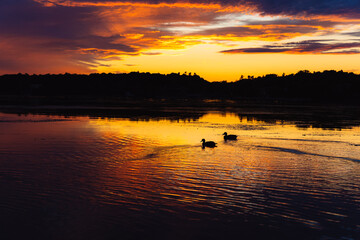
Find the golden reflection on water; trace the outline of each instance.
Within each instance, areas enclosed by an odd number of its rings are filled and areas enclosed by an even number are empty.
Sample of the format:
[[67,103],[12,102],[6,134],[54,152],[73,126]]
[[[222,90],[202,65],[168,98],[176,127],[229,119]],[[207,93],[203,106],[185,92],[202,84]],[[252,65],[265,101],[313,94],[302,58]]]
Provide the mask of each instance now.
[[[140,178],[144,177],[143,172],[151,173],[147,178],[165,175],[169,178],[181,183],[186,179],[191,179],[191,185],[198,186],[205,179],[212,179],[220,182],[227,179],[235,185],[246,180],[258,182],[257,175],[262,174],[261,179],[272,182],[275,175],[289,171],[295,176],[288,185],[297,184],[303,181],[305,176],[313,171],[317,172],[321,169],[339,174],[345,179],[353,177],[349,172],[352,164],[346,161],[360,160],[360,154],[356,145],[359,143],[360,127],[338,131],[313,128],[299,128],[292,123],[278,121],[269,123],[252,119],[242,118],[233,113],[223,113],[211,112],[193,121],[176,121],[164,120],[134,121],[127,119],[89,119],[89,127],[96,131],[106,139],[116,139],[122,144],[127,144],[123,152],[114,151],[121,157],[123,161],[137,159],[137,161],[125,163],[131,168],[138,172]],[[201,149],[200,139],[217,141],[218,147],[214,149]],[[224,141],[222,133],[226,131],[239,136],[238,141]],[[126,176],[135,177],[124,173],[120,166],[118,177],[122,179]],[[179,194],[169,190],[165,194]],[[158,181],[152,181],[143,184],[150,188],[149,183]],[[331,159],[336,161],[325,161]],[[298,173],[305,175],[298,176]]]
[[244,141],[253,141],[253,138],[283,138],[287,140],[295,139],[310,140],[342,141],[352,143],[356,145],[360,143],[359,137],[360,135],[360,127],[354,127],[350,129],[334,130],[325,130],[311,127],[305,128],[298,128],[295,124],[278,120],[270,123],[262,121],[258,121],[252,118],[240,117],[234,113],[227,113],[211,112],[195,120],[190,121],[186,120],[172,121],[166,119],[142,121],[137,121],[126,119],[103,119],[101,118],[89,120],[89,126],[93,127],[98,131],[104,134],[136,135],[140,137],[159,140],[159,144],[167,145],[198,144],[202,138],[218,142],[222,140],[222,134],[225,130],[231,134],[235,134],[239,135],[239,140]]

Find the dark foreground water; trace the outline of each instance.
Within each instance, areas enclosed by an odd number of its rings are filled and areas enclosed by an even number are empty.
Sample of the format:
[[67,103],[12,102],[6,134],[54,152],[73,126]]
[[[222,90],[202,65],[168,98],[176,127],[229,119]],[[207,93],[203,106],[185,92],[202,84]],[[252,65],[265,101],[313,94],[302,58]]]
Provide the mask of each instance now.
[[[228,112],[204,112],[193,117],[179,117],[175,115],[164,117],[141,116],[125,118],[63,117],[59,116],[0,114],[0,239],[215,239],[360,239],[360,129],[356,123],[346,122],[347,127],[321,128],[310,122],[261,119]],[[218,142],[218,147],[214,149],[201,149],[201,138]],[[239,136],[237,141],[224,141],[221,134],[226,131]]]

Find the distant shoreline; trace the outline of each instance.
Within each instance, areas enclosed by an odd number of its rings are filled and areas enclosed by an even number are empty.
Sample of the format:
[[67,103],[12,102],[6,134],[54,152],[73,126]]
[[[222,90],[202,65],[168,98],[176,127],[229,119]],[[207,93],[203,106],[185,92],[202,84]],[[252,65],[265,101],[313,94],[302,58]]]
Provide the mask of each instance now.
[[323,105],[331,104],[338,105],[360,105],[360,75],[339,71],[331,71],[317,72],[301,71],[295,74],[278,76],[273,74],[255,78],[249,76],[234,82],[209,82],[197,75],[175,74],[156,74],[135,72],[124,74],[100,74],[80,75],[76,74],[36,75],[21,74],[0,76],[0,105],[17,105],[40,106],[46,105],[119,107],[124,106],[174,106],[225,107],[237,105],[260,104]]

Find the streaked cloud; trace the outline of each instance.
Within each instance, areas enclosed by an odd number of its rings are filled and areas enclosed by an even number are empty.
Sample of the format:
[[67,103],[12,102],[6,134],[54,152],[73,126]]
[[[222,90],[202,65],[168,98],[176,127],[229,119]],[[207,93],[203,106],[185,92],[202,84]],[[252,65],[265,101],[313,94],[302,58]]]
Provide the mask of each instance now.
[[147,55],[161,55],[161,53],[159,52],[143,52],[140,54]]
[[244,53],[279,53],[302,54],[351,54],[360,53],[360,41],[356,42],[351,42],[345,43],[328,41],[318,40],[311,40],[309,41],[295,42],[291,42],[280,44],[265,45],[261,47],[232,49],[221,51],[221,53],[235,54]]

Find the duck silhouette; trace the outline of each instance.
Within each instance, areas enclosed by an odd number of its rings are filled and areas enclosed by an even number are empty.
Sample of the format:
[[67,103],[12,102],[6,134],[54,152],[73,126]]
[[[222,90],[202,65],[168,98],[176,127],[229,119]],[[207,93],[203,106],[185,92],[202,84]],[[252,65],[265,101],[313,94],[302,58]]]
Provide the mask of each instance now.
[[228,140],[237,140],[237,135],[228,135],[227,132],[224,132],[223,135],[224,135],[224,139],[225,141]]
[[205,139],[202,139],[201,142],[202,142],[202,146],[203,148],[207,147],[212,148],[217,147],[215,142],[211,141],[205,141]]

